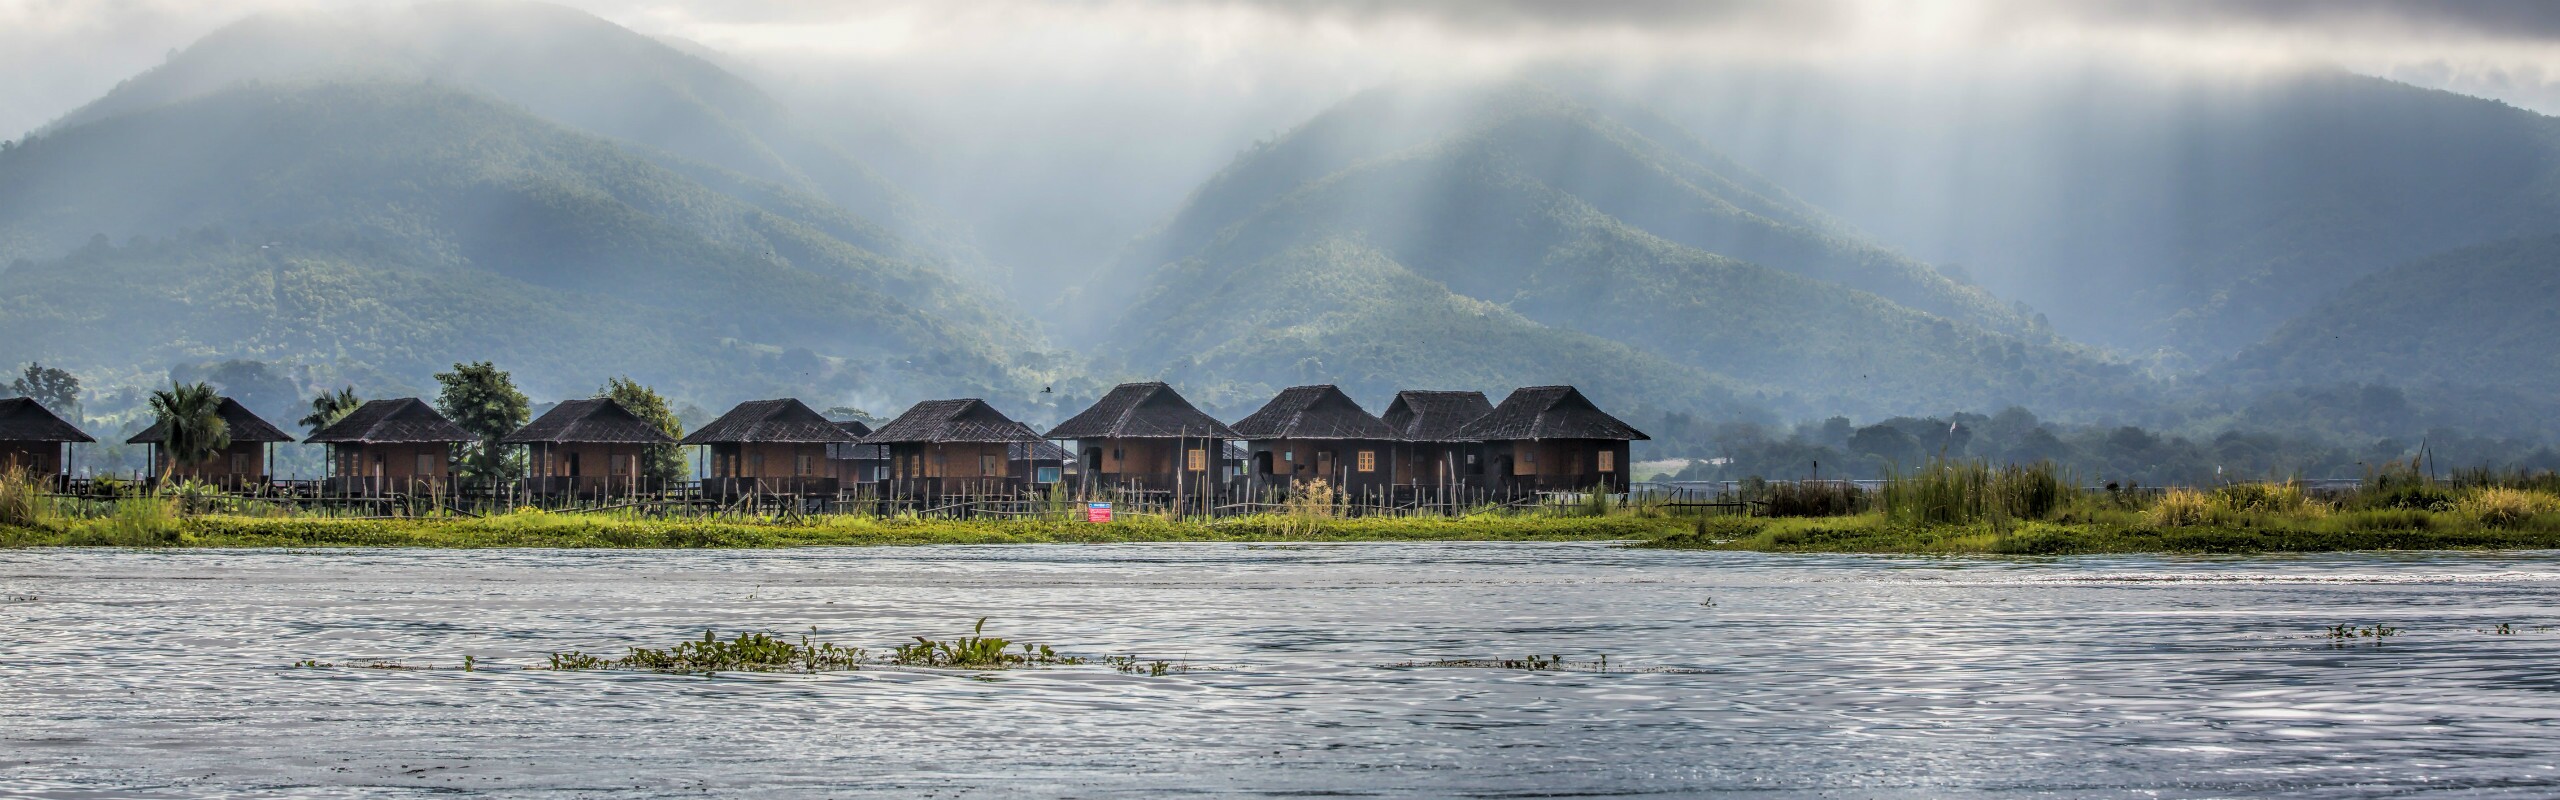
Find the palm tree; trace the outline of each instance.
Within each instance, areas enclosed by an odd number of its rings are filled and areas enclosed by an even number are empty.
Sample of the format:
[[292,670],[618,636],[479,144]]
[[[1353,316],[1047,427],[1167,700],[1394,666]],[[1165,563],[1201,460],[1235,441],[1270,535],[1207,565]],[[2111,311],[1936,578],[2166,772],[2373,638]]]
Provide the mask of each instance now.
[[361,405],[362,401],[349,385],[333,394],[324,391],[311,401],[312,412],[296,422],[313,432],[337,421]]
[[226,422],[218,413],[222,398],[206,383],[174,384],[169,390],[154,392],[149,405],[161,424],[166,426],[166,435],[161,445],[166,458],[162,480],[164,485],[178,463],[196,464],[211,459],[231,444]]

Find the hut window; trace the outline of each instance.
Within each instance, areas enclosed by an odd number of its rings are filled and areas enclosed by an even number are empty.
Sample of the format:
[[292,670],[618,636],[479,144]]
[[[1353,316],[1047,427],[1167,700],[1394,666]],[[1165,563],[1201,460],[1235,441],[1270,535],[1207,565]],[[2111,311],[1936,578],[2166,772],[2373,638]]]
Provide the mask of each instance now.
[[1194,472],[1201,472],[1206,470],[1206,449],[1192,448],[1187,451],[1186,460],[1186,470]]
[[247,455],[243,453],[232,453],[229,457],[229,471],[234,474],[245,474],[249,471],[247,463]]
[[980,454],[979,459],[979,474],[983,476],[997,476],[1003,474],[1003,468],[1002,457],[991,454]]
[[813,457],[806,454],[797,455],[795,466],[795,476],[807,476],[813,474]]
[[435,471],[433,465],[433,453],[420,453],[415,456],[415,473],[419,475],[433,475]]
[[1612,472],[1614,467],[1614,452],[1604,450],[1597,453],[1597,468],[1599,472]]
[[1037,481],[1041,483],[1057,483],[1060,479],[1061,467],[1039,467],[1036,472]]
[[610,475],[617,477],[627,476],[631,474],[631,456],[622,454],[609,455],[609,467]]
[[1375,451],[1363,450],[1357,452],[1356,460],[1358,472],[1375,472]]
[[765,455],[760,452],[748,454],[747,458],[751,469],[756,475],[761,476],[764,470]]
[[1534,465],[1537,461],[1537,454],[1534,448],[1523,449],[1522,459],[1523,463]]

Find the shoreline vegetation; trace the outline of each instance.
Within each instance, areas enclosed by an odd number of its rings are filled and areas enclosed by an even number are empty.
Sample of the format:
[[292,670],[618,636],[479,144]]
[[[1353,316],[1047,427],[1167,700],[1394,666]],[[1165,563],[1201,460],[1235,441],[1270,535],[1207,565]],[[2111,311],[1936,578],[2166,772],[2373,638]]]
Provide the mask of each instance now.
[[1351,516],[1314,504],[1292,503],[1285,512],[1214,519],[1131,513],[1104,524],[1070,518],[950,519],[848,515],[650,516],[631,511],[514,512],[484,516],[444,513],[395,518],[345,518],[173,492],[127,497],[68,512],[25,482],[0,476],[0,547],[110,547],[753,548],[898,545],[1175,542],[1620,541],[1647,548],[1775,552],[2034,556],[2118,553],[2243,553],[2560,548],[2560,475],[2469,472],[2438,480],[2413,464],[2387,464],[2350,492],[2315,493],[2289,482],[2234,483],[2208,489],[2083,488],[2054,465],[1991,467],[1981,461],[1943,461],[1896,475],[1874,490],[1843,482],[1745,483],[1738,499],[1749,513],[1680,505],[1672,498],[1648,495],[1625,502],[1602,494],[1530,508],[1485,510],[1460,516]]

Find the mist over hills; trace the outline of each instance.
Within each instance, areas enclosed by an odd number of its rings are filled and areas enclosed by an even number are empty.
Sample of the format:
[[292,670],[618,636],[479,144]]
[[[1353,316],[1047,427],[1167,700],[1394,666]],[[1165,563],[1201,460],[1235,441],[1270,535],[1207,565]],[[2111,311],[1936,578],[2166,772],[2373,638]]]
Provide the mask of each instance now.
[[[705,393],[752,373],[767,387],[848,381],[920,358],[935,366],[900,379],[955,388],[1006,385],[1011,357],[1037,341],[981,293],[934,266],[894,258],[896,238],[818,198],[700,164],[664,166],[606,140],[568,130],[477,94],[422,82],[249,83],[176,103],[57,129],[0,155],[0,237],[11,257],[78,247],[71,255],[10,267],[12,356],[110,370],[188,357],[336,358],[411,380],[461,359],[494,358],[522,363],[535,386],[563,377],[631,373]],[[791,366],[771,356],[803,352]]]
[[[2552,306],[2560,306],[2560,131],[2549,118],[2475,99],[2329,72],[2215,82],[2174,75],[2055,75],[1983,114],[1932,117],[1823,75],[1745,70],[1666,86],[1609,86],[1548,69],[1527,80],[1401,84],[1353,93],[1209,173],[1150,230],[1085,232],[1078,247],[1126,235],[1131,243],[1109,264],[996,263],[964,227],[881,176],[960,167],[922,159],[875,169],[860,141],[809,121],[700,46],[661,42],[581,12],[534,3],[468,2],[340,13],[262,15],[225,27],[0,154],[0,361],[58,364],[124,393],[238,358],[269,362],[301,383],[418,394],[453,361],[494,359],[541,399],[587,395],[605,376],[630,375],[700,407],[785,394],[887,412],[928,397],[983,395],[1035,424],[1061,418],[1119,379],[1164,378],[1219,413],[1240,414],[1289,384],[1338,382],[1369,403],[1402,388],[1481,389],[1570,382],[1641,423],[1685,419],[1658,447],[1701,446],[1703,424],[1990,413],[2014,404],[2072,424],[2280,430],[2331,439],[2427,436],[2434,427],[2558,437]],[[1003,168],[978,166],[971,191],[1001,193]],[[1058,286],[1079,286],[1054,305],[1009,300]],[[1047,136],[1022,131],[1029,160]]]
[[[1412,309],[1498,309],[1511,351],[1459,369],[1480,375],[1498,364],[1511,375],[1583,371],[1600,375],[1713,376],[1680,393],[1635,392],[1664,407],[1728,411],[1742,395],[1800,414],[1819,407],[1891,414],[1933,407],[2039,402],[2090,408],[2142,382],[2130,369],[2057,339],[1991,296],[1869,242],[1685,137],[1663,143],[1603,110],[1536,86],[1415,97],[1394,92],[1362,96],[1246,156],[1203,187],[1169,225],[1138,245],[1106,283],[1125,283],[1160,258],[1138,307],[1118,316],[1107,346],[1141,365],[1164,362],[1202,382],[1236,379],[1258,392],[1316,362],[1337,373],[1377,373],[1379,364],[1431,365],[1448,354],[1482,351],[1484,332],[1457,325],[1432,328],[1372,300],[1391,293]],[[1563,342],[1596,336],[1643,353],[1590,351],[1568,358]],[[1640,115],[1657,135],[1682,137],[1677,129]],[[1427,382],[1440,371],[1426,366],[1406,380]],[[1655,359],[1688,368],[1668,372]]]
[[2448,249],[2560,231],[2560,120],[2491,101],[2330,70],[2232,74],[2090,63],[2076,68],[1882,76],[1813,69],[1745,68],[1683,75],[1628,90],[1649,98],[1754,169],[1883,239],[1931,259],[1961,264],[1982,282],[2048,313],[2066,335],[2135,351],[2175,347],[2200,368],[2244,349],[2366,274]]

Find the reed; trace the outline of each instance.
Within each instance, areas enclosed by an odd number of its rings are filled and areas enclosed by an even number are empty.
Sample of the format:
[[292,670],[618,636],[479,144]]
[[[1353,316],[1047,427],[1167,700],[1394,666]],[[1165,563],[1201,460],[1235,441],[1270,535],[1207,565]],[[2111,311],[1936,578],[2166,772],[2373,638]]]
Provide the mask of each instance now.
[[49,497],[45,493],[40,482],[43,478],[24,468],[0,470],[0,525],[39,529],[52,527],[55,517]]
[[2007,465],[1996,469],[1981,461],[1954,461],[1940,459],[1912,472],[1891,471],[1877,503],[1887,518],[1907,525],[1965,525],[1988,520],[2044,520],[2080,500],[2081,493],[2066,472],[2049,461],[2027,466]]

